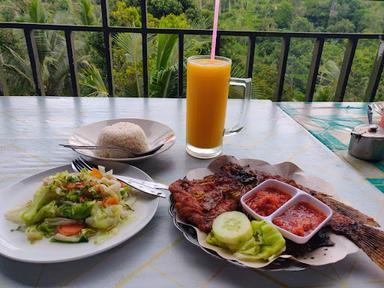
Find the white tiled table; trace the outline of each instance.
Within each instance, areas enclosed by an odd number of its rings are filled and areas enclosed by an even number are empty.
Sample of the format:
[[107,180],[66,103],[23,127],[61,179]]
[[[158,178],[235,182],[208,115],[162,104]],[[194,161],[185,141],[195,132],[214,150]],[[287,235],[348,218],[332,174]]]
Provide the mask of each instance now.
[[[204,253],[184,239],[181,234],[173,225],[167,211],[169,203],[163,199],[155,216],[148,226],[137,235],[122,245],[96,256],[73,262],[57,264],[28,264],[15,261],[0,256],[0,287],[46,286],[95,287],[299,287],[384,287],[384,272],[378,268],[361,252],[351,255],[338,263],[321,267],[315,267],[299,272],[264,272],[247,270],[216,259]],[[59,147],[58,143],[65,143],[73,128],[96,121],[114,118],[132,117],[153,119],[171,126],[177,134],[177,142],[172,149],[156,157],[135,165],[149,174],[156,180],[167,184],[185,175],[188,170],[205,166],[210,162],[191,158],[184,152],[185,142],[185,101],[180,99],[91,98],[25,97],[0,97],[0,183],[1,187],[43,170],[69,163],[77,154]],[[347,200],[360,210],[374,217],[384,225],[384,196],[370,184],[350,166],[341,160],[271,102],[267,101],[252,101],[246,128],[237,135],[225,139],[224,152],[240,158],[257,158],[273,163],[292,161],[308,172],[320,176],[334,186],[337,196]],[[236,118],[239,101],[230,101],[229,119]]]

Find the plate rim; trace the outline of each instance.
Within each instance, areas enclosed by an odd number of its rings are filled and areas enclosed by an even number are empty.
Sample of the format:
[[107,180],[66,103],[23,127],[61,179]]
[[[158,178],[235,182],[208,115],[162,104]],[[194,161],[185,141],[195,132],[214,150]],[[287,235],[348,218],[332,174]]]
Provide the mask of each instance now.
[[138,121],[145,121],[159,124],[169,129],[174,137],[174,139],[166,144],[156,152],[152,154],[143,156],[126,158],[108,158],[102,157],[95,155],[89,155],[84,153],[80,153],[81,149],[74,151],[77,153],[84,156],[95,159],[107,161],[116,161],[133,162],[147,159],[153,157],[166,151],[174,145],[176,141],[176,135],[174,130],[169,126],[161,122],[154,120],[142,118],[116,118],[112,119],[106,119],[86,124],[76,128],[73,130],[68,138],[68,144],[72,144],[71,141],[72,138],[78,130],[85,128],[85,127],[97,124],[101,122],[110,121],[119,122],[123,122]]
[[[100,254],[118,246],[129,240],[130,238],[134,237],[139,233],[151,222],[157,211],[159,206],[159,197],[153,198],[154,204],[153,210],[147,215],[147,220],[142,223],[132,235],[127,238],[123,238],[100,249],[89,252],[85,254],[71,257],[51,260],[44,260],[32,259],[28,258],[26,259],[12,255],[12,253],[4,253],[3,246],[0,246],[0,255],[10,259],[25,263],[43,264],[56,263],[62,263],[74,261],[91,257]],[[65,165],[58,166],[38,172],[34,174],[24,178],[14,183],[7,186],[0,190],[0,195],[5,191],[15,186],[19,185],[23,185],[22,182],[34,177],[39,176],[46,173],[50,171],[59,169],[63,171],[68,170],[72,171],[70,163]],[[152,177],[142,170],[132,165],[127,164],[125,166],[129,166],[130,169],[134,169],[142,174],[146,177],[148,181],[153,181]],[[3,213],[0,217],[4,217],[4,210]],[[92,242],[90,242],[82,244],[88,244]],[[10,221],[6,219],[4,221]],[[113,235],[112,238],[117,235]]]

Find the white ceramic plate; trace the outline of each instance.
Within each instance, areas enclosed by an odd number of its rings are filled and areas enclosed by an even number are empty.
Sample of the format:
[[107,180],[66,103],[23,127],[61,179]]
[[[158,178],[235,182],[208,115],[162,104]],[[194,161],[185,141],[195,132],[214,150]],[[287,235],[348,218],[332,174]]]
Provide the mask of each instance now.
[[[0,201],[0,254],[13,259],[25,262],[40,263],[48,263],[63,262],[80,259],[100,253],[113,247],[118,245],[132,237],[146,226],[150,221],[157,210],[159,199],[140,193],[137,194],[137,201],[135,204],[135,213],[133,219],[126,222],[120,226],[117,234],[112,236],[99,244],[93,243],[92,239],[86,243],[69,244],[63,243],[56,243],[50,242],[46,238],[31,244],[27,239],[24,233],[16,231],[11,232],[11,229],[15,229],[18,225],[5,219],[4,215],[8,210],[21,205],[32,199],[35,191],[42,182],[43,178],[65,170],[71,171],[71,166],[67,165],[43,172],[27,178],[0,191],[0,197],[7,201]],[[128,165],[118,165],[118,169],[114,169],[115,174],[120,175],[129,176],[151,181],[151,179],[146,173],[135,167]]]
[[[130,122],[139,125],[144,131],[148,139],[150,147],[156,147],[161,140],[174,134],[174,131],[169,127],[161,123],[152,120],[132,118],[123,118],[119,119],[115,119],[100,121],[83,126],[75,130],[69,139],[69,145],[96,145],[97,139],[100,132],[104,127],[112,125],[118,122]],[[150,155],[138,157],[126,158],[108,158],[97,156],[93,150],[76,150],[79,154],[93,158],[103,160],[122,161],[126,162],[142,160],[152,157],[165,151],[172,147],[175,141],[176,140],[166,143],[161,149]]]

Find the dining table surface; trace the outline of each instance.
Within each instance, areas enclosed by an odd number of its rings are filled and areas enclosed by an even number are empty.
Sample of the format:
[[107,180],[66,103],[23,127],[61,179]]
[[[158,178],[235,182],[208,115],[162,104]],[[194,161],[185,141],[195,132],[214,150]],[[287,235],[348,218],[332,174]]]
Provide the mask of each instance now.
[[[122,244],[103,253],[79,260],[63,263],[37,264],[20,262],[0,256],[0,287],[170,287],[295,287],[299,288],[310,287],[384,287],[384,273],[361,251],[348,256],[339,262],[322,266],[312,266],[300,271],[273,271],[246,269],[211,256],[185,239],[183,235],[174,225],[168,211],[170,203],[168,199],[161,199],[155,215],[149,224],[139,233]],[[41,171],[68,164],[79,155],[58,145],[66,142],[76,128],[96,121],[120,118],[141,118],[154,120],[166,124],[174,130],[177,138],[173,147],[165,152],[141,162],[130,163],[146,172],[156,181],[167,184],[184,177],[189,170],[207,166],[211,160],[201,160],[190,157],[185,151],[186,99],[78,97],[2,96],[0,100],[0,189]],[[301,167],[306,173],[320,177],[332,185],[335,196],[351,204],[361,211],[375,218],[380,224],[384,226],[384,194],[367,180],[366,176],[324,144],[289,113],[282,106],[267,100],[251,100],[245,128],[237,134],[224,138],[223,153],[240,159],[247,158],[260,159],[274,164],[289,161]],[[239,100],[228,100],[227,125],[231,126],[239,115],[243,103]]]

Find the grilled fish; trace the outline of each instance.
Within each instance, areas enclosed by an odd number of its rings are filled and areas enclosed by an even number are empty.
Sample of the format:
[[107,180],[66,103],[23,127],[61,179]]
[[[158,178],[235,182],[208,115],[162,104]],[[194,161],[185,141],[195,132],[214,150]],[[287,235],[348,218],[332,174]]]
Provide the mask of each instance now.
[[271,175],[248,170],[243,167],[233,163],[228,163],[221,167],[221,171],[212,175],[207,176],[200,180],[190,180],[184,179],[178,180],[171,184],[169,188],[175,201],[175,207],[179,217],[185,221],[194,225],[203,231],[208,233],[211,229],[213,221],[217,216],[224,212],[241,209],[239,200],[245,193],[262,182],[268,179],[276,179],[296,187],[310,194],[326,204],[334,211],[333,216],[328,226],[331,230],[337,234],[343,235],[352,241],[360,248],[379,266],[384,270],[384,231],[378,229],[379,225],[374,219],[347,205],[335,199],[330,195],[312,190],[297,183],[293,180],[284,178],[277,175]]

